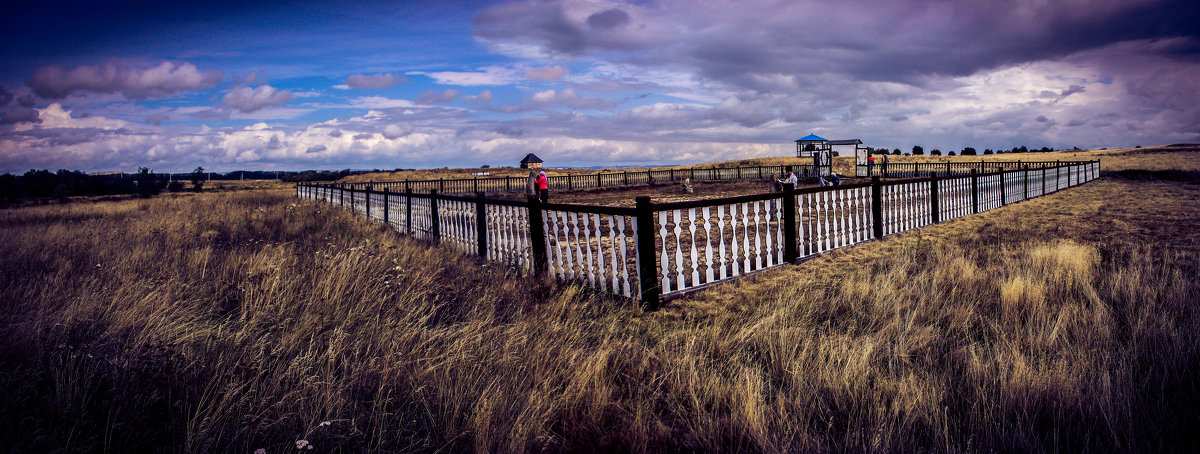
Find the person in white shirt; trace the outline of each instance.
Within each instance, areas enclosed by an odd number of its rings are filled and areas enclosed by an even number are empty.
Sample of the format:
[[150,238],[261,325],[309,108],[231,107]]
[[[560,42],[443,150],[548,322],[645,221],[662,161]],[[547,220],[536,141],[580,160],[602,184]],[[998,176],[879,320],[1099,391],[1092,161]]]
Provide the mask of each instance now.
[[785,184],[789,184],[795,189],[798,183],[798,178],[793,172],[792,168],[788,166],[787,171],[787,177],[782,180],[777,180],[781,185]]

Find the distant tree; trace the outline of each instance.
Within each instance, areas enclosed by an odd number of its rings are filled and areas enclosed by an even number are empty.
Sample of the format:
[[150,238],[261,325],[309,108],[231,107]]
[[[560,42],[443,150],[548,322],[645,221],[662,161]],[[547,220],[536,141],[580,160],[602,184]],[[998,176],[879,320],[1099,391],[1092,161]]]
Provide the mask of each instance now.
[[205,169],[202,167],[197,167],[191,174],[191,182],[193,186],[193,191],[197,192],[201,192],[204,181]]
[[954,151],[950,151],[949,153],[948,151],[948,156],[956,156],[956,153]]
[[1038,151],[1043,152],[1050,152],[1054,150],[1052,149],[1047,147],[1043,147]]
[[1027,147],[1023,145],[1018,147],[1017,148],[1015,152],[1018,153],[1026,153],[1029,151]]
[[930,151],[930,155],[936,156],[940,156],[942,155],[942,151],[939,149],[934,149]]
[[136,177],[137,185],[137,192],[140,197],[148,197],[159,194],[160,190],[154,174],[146,167],[139,167]]
[[914,155],[922,155],[924,154],[924,150],[922,146],[918,145],[913,145],[911,153]]
[[984,155],[989,155],[993,154],[993,150],[989,149],[985,149],[983,152]]
[[837,157],[840,155],[838,151],[831,151],[830,153],[832,157]]
[[977,155],[977,151],[972,147],[967,147],[962,150],[960,154],[963,156],[973,156]]
[[184,182],[176,180],[168,183],[167,190],[170,192],[179,192],[183,191],[184,187]]
[[898,149],[894,149],[891,154],[894,155],[901,155],[901,150],[897,148]]

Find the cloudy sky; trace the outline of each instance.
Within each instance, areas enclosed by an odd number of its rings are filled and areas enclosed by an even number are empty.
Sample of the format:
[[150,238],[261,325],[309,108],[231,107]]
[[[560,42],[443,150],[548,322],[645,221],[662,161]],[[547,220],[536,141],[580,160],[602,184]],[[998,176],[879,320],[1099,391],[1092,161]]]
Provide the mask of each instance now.
[[23,172],[31,168],[131,171],[142,165],[165,171],[256,169],[326,169],[512,165],[532,151],[554,166],[686,163],[794,153],[792,141],[811,132],[831,139],[859,138],[870,146],[908,149],[919,144],[927,148],[1112,147],[1200,141],[1200,10],[1189,0],[956,0],[678,1],[358,2],[353,6],[332,6],[324,2],[139,2],[130,5],[16,0],[0,10],[0,171]]

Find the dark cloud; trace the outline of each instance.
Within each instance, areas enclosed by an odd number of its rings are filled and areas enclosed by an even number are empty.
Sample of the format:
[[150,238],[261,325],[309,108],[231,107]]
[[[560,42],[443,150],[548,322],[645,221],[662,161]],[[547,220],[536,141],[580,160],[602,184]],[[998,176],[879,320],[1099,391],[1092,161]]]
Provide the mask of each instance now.
[[13,124],[22,122],[41,123],[42,121],[39,117],[39,111],[33,108],[22,106],[15,106],[0,113],[0,124]]
[[222,98],[222,105],[229,108],[245,113],[251,113],[269,107],[281,105],[292,100],[293,96],[290,90],[280,90],[268,85],[263,85],[255,88],[244,86],[236,87]]
[[[1013,0],[987,0],[968,2],[886,1],[876,0],[797,2],[730,3],[704,8],[648,7],[636,18],[621,10],[608,10],[581,20],[568,18],[558,2],[528,2],[496,6],[475,17],[475,33],[484,39],[541,45],[549,53],[583,54],[605,52],[640,65],[691,66],[713,79],[733,82],[748,88],[747,76],[757,74],[807,74],[816,71],[839,73],[858,80],[887,80],[918,84],[925,75],[965,76],[984,69],[1057,57],[1126,40],[1173,36],[1199,36],[1200,9],[1183,0],[1144,3],[1096,2],[1086,5],[1058,2],[1017,2]],[[635,22],[641,26],[615,27]]]
[[22,107],[27,108],[32,108],[36,105],[36,100],[34,96],[28,94],[17,98],[17,104]]
[[310,147],[306,149],[306,153],[317,153],[321,152],[326,151],[327,147],[324,145],[316,145]]
[[190,63],[176,64],[167,60],[151,68],[138,68],[122,60],[111,59],[101,64],[80,66],[70,70],[58,65],[40,67],[26,83],[40,98],[59,99],[78,92],[111,93],[119,92],[129,99],[159,98],[186,91],[215,87],[223,77],[221,71],[202,72]]
[[593,29],[600,30],[607,30],[619,27],[630,22],[630,15],[621,9],[613,8],[596,13],[589,16],[586,21],[589,26]]
[[13,99],[13,95],[9,92],[7,90],[4,86],[0,86],[0,107],[8,105]]
[[371,133],[358,133],[353,136],[354,141],[355,140],[364,140],[373,138],[375,136]]
[[160,125],[165,121],[169,120],[169,115],[162,113],[150,113],[146,118],[146,123],[156,125]]
[[428,90],[420,94],[416,102],[419,104],[430,104],[451,102],[459,97],[460,93],[458,90],[452,89],[448,89],[440,93],[433,90]]
[[497,133],[509,137],[519,138],[527,135],[528,131],[521,129],[514,128],[510,126],[506,125],[502,125],[493,131]]
[[390,73],[382,74],[355,74],[348,76],[345,82],[348,87],[359,89],[379,89],[388,88],[408,80],[403,76]]
[[530,40],[541,44],[546,51],[557,54],[579,54],[589,50],[586,40],[585,31],[582,26],[568,19],[565,15],[561,6],[555,3],[511,3],[498,6],[485,11],[474,18],[473,22],[475,33],[483,37],[493,39],[502,39],[519,38],[523,40]]
[[268,143],[268,150],[275,150],[284,148],[284,143],[280,139],[278,135],[272,135]]
[[342,136],[343,132],[339,129],[333,129],[327,134],[331,137],[338,138]]

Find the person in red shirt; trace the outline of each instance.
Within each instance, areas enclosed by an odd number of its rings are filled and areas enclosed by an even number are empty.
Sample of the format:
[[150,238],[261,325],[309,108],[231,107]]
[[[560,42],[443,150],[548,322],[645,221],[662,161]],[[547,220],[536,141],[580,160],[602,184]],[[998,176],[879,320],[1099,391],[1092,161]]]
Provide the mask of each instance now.
[[867,175],[868,177],[873,176],[872,174],[874,163],[875,162],[874,157],[870,154],[868,154],[867,162],[868,170]]
[[536,187],[538,191],[539,197],[542,203],[547,203],[549,199],[548,184],[548,180],[545,171],[540,171],[537,179],[535,182]]

